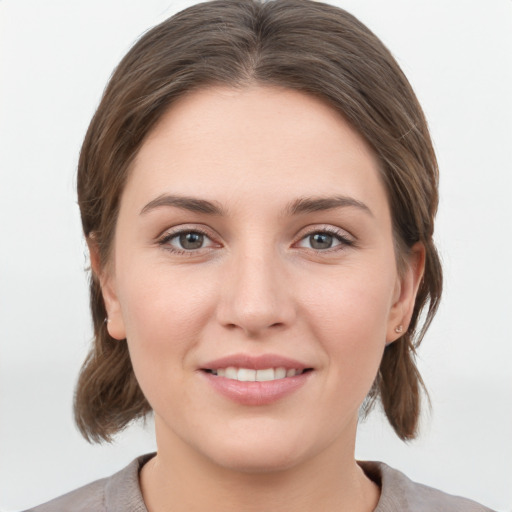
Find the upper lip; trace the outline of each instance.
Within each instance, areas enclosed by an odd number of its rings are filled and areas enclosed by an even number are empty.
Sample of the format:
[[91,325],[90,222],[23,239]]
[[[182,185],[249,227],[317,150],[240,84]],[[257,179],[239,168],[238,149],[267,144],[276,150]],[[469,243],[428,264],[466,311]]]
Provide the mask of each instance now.
[[222,368],[232,367],[259,370],[271,368],[281,368],[289,369],[304,370],[312,367],[290,358],[274,354],[265,354],[257,356],[246,354],[233,354],[208,362],[201,366],[201,369],[208,370],[215,370]]

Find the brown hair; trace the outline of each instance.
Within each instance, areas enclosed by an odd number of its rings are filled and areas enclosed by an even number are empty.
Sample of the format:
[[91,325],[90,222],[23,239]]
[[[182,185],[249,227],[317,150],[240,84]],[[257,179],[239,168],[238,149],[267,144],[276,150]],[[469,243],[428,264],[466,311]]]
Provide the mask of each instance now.
[[[173,101],[193,89],[222,84],[238,87],[251,83],[286,87],[317,96],[327,102],[347,119],[370,144],[378,157],[391,208],[398,262],[415,242],[421,241],[426,249],[426,268],[419,289],[409,329],[385,350],[379,372],[365,405],[366,413],[379,396],[389,421],[400,438],[409,439],[416,435],[423,383],[414,361],[416,350],[437,309],[442,289],[442,271],[432,236],[438,200],[438,172],[436,160],[424,115],[410,85],[390,53],[378,38],[353,16],[336,7],[308,0],[279,0],[262,3],[258,0],[216,0],[189,7],[147,32],[124,57],[111,78],[85,137],[78,166],[78,197],[85,237],[97,245],[102,266],[108,263],[120,201],[130,164],[148,133]],[[113,340],[108,334],[105,322],[106,312],[97,276],[92,275],[90,285],[91,308],[94,326],[94,342],[81,370],[75,396],[75,420],[84,437],[90,441],[108,440],[135,419],[145,417],[151,409],[135,378],[126,343]],[[420,315],[426,309],[422,328],[418,329]]]

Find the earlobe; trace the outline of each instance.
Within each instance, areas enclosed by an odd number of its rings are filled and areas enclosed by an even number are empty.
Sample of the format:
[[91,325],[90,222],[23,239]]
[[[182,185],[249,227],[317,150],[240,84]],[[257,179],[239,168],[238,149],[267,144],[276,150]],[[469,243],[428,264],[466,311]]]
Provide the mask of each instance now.
[[406,266],[404,270],[399,275],[393,304],[390,313],[388,324],[386,340],[386,346],[400,338],[403,334],[407,332],[414,309],[417,294],[423,276],[425,265],[425,247],[421,242],[417,242],[411,249],[407,257]]
[[105,319],[109,334],[113,339],[122,340],[126,338],[126,334],[122,312],[116,291],[115,282],[112,272],[102,266],[97,244],[92,235],[87,240],[88,247],[90,256],[91,268],[94,278],[98,282],[100,286],[107,315]]

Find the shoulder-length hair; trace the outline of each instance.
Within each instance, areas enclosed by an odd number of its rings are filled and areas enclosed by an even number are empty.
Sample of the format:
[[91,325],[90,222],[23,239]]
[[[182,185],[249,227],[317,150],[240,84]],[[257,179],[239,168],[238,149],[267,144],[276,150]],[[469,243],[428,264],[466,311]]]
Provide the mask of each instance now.
[[[88,129],[81,151],[78,168],[78,198],[85,237],[97,245],[102,266],[108,262],[122,193],[130,165],[150,130],[174,101],[190,91],[214,85],[241,87],[251,84],[272,85],[294,89],[320,98],[341,114],[371,146],[378,159],[391,210],[398,269],[409,249],[419,240],[426,247],[426,265],[408,330],[385,350],[377,377],[364,406],[365,413],[379,397],[387,417],[399,437],[405,439],[413,438],[417,430],[423,382],[415,364],[415,352],[437,309],[442,289],[442,274],[439,258],[432,238],[438,201],[438,168],[424,114],[409,83],[389,51],[371,31],[354,17],[340,8],[309,0],[214,0],[187,8],[146,33],[125,56],[113,74]],[[82,367],[75,394],[75,420],[82,434],[90,441],[108,440],[135,419],[144,417],[151,409],[135,378],[126,342],[117,342],[109,336],[105,322],[106,312],[97,275],[91,275],[90,300],[94,329],[93,345]],[[418,322],[425,309],[422,325]]]

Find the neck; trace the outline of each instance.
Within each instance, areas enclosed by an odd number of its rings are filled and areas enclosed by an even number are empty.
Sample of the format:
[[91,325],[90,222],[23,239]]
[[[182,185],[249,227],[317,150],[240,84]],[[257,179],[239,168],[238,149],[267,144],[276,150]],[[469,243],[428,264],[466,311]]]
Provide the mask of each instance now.
[[163,442],[157,438],[159,451],[142,469],[140,476],[141,488],[148,512],[205,512],[228,512],[272,510],[276,512],[298,512],[315,510],[343,512],[370,512],[375,509],[379,496],[379,488],[364,473],[354,458],[355,428],[353,442],[349,447],[337,441],[321,453],[289,468],[271,471],[257,472],[238,471],[223,467],[203,457],[186,444],[167,439]]

